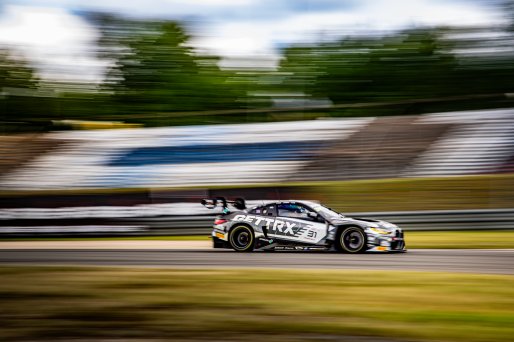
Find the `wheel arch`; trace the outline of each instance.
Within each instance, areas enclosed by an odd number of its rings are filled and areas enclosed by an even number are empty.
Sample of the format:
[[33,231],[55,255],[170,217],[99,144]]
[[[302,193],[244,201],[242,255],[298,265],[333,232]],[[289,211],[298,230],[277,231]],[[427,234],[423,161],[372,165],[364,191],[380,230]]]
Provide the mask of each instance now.
[[236,227],[241,226],[245,226],[251,229],[255,234],[255,230],[254,227],[250,224],[243,222],[236,222],[232,224],[228,230],[227,233],[230,234],[232,230]]
[[347,223],[339,225],[338,224],[336,232],[336,236],[344,230],[345,228],[354,227],[358,228],[362,230],[365,236],[366,236],[365,231],[366,228],[358,224],[354,223]]

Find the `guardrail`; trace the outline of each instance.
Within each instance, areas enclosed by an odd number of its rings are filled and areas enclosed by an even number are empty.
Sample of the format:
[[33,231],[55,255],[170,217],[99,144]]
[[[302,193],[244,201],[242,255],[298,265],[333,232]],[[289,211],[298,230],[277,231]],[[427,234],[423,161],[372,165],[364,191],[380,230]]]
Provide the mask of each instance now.
[[421,231],[440,230],[491,230],[514,229],[514,209],[484,209],[482,210],[455,210],[433,211],[397,212],[385,212],[363,213],[350,214],[347,216],[376,218],[394,223],[406,230],[417,230]]
[[[346,216],[355,217],[364,217],[388,221],[396,224],[407,231],[475,230],[497,230],[514,229],[514,209],[494,209],[490,210],[472,210],[438,211],[396,212],[380,212],[350,213]],[[130,220],[130,224],[136,224],[145,225],[149,228],[147,234],[183,235],[210,234],[213,217],[197,216],[191,217],[158,217],[158,218]]]
[[[132,236],[173,235],[210,235],[214,215],[179,216],[171,215],[169,216],[137,217],[115,218],[70,218],[26,219],[2,220],[0,230],[0,236],[7,237],[30,236]],[[499,230],[514,229],[514,209],[489,209],[485,210],[426,211],[406,212],[380,212],[350,213],[346,216],[355,217],[363,217],[380,219],[394,223],[408,231],[475,230]]]

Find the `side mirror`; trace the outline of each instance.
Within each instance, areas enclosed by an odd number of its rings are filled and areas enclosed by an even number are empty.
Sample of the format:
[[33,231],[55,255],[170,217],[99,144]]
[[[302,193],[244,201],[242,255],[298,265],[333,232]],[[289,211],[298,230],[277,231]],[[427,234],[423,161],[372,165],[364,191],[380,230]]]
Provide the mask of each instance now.
[[325,222],[325,221],[322,216],[316,213],[310,212],[308,212],[307,216],[318,222]]

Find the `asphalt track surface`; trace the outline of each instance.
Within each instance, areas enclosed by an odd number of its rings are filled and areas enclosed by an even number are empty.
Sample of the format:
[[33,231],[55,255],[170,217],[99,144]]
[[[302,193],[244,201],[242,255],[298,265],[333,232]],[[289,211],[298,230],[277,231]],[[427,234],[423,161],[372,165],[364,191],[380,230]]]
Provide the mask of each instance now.
[[375,270],[415,270],[507,274],[514,275],[514,249],[494,250],[443,250],[439,249],[411,250],[407,253],[393,254],[379,253],[371,253],[355,255],[341,254],[333,252],[307,251],[287,251],[238,253],[228,250],[200,249],[188,249],[182,250],[168,249],[51,249],[0,249],[0,265],[66,265],[99,266],[142,266],[146,267],[195,268],[268,268],[319,269],[352,269]]

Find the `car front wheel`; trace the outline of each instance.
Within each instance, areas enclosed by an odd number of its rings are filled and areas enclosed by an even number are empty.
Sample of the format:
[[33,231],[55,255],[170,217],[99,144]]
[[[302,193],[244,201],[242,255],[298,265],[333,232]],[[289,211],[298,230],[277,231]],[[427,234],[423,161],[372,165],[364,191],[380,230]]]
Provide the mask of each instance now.
[[360,253],[366,250],[366,238],[365,234],[361,228],[355,227],[347,227],[340,230],[336,242],[336,249],[342,252],[349,253]]

